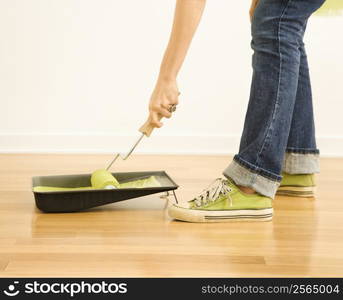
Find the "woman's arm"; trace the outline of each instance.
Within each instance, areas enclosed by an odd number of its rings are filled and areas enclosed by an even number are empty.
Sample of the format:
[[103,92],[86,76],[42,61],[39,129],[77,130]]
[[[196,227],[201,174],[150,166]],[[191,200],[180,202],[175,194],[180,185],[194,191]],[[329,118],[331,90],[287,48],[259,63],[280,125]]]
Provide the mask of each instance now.
[[169,106],[174,104],[178,104],[178,98],[179,92],[177,86],[176,79],[199,23],[205,6],[206,0],[177,0],[172,31],[167,48],[164,55],[161,65],[158,79],[150,100],[149,107],[149,121],[152,127],[160,127],[163,125],[160,121],[161,117],[171,118],[171,114],[168,110]]

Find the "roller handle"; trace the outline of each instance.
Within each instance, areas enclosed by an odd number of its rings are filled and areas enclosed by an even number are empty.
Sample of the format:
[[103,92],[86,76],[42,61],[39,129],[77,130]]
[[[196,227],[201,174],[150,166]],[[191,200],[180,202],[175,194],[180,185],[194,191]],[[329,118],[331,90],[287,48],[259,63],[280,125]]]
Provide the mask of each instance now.
[[[149,119],[140,127],[139,131],[144,134],[148,137],[150,136],[152,132],[155,128],[156,127],[152,126],[149,120]],[[162,119],[162,115],[159,115],[158,120],[160,121]]]

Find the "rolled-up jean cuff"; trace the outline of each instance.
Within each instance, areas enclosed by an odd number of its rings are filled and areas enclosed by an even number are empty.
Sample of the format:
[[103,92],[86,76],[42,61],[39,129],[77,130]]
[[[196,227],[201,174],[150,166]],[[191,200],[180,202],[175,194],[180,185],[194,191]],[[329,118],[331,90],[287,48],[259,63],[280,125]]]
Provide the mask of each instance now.
[[302,154],[304,153],[291,152],[288,150],[285,155],[284,158],[282,171],[289,174],[308,174],[319,173],[320,169],[319,164],[319,153],[310,153]]
[[265,196],[269,197],[273,199],[280,184],[281,177],[274,180],[259,174],[259,170],[256,166],[256,170],[252,170],[242,165],[235,160],[233,160],[229,166],[224,170],[223,175],[228,178],[230,178],[238,185],[249,187],[253,189],[257,192]]

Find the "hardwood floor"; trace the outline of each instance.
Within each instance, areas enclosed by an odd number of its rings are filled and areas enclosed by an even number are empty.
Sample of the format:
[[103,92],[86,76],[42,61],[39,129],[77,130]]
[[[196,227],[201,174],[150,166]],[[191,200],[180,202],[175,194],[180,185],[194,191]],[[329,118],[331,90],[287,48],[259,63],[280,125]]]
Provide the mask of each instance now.
[[[104,167],[110,160],[110,155],[39,155],[9,154],[0,156],[0,277],[43,277],[50,276],[89,277],[211,277],[222,277],[236,276],[243,277],[297,276],[302,277],[325,276],[343,276],[343,195],[340,188],[343,183],[343,159],[321,158],[321,174],[317,176],[318,186],[316,199],[277,197],[274,202],[275,214],[272,223],[233,223],[195,224],[173,221],[168,218],[164,209],[165,201],[154,195],[105,206],[79,213],[65,214],[45,214],[36,209],[31,189],[31,176],[39,175],[90,173],[96,169]],[[231,158],[227,156],[134,156],[127,161],[115,163],[111,171],[165,170],[181,186],[177,191],[178,198],[185,202],[197,194],[222,173]]]

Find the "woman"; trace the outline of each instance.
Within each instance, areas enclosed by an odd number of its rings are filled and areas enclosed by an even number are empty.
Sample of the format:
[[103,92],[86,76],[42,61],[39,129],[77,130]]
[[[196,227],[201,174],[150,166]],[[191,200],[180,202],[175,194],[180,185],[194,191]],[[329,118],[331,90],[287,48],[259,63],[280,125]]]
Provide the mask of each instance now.
[[[217,179],[214,184],[190,201],[189,207],[185,208],[174,205],[168,211],[172,218],[193,222],[205,222],[239,220],[267,221],[272,219],[273,212],[272,201],[276,193],[306,197],[313,197],[314,181],[314,173],[319,172],[319,151],[316,145],[311,89],[308,65],[303,40],[308,19],[326,0],[253,0],[250,12],[252,24],[253,74],[250,98],[240,145],[239,152],[222,174],[226,177]],[[179,92],[177,87],[176,78],[204,10],[206,0],[177,0],[174,23],[169,43],[163,59],[158,80],[149,104],[149,120],[154,127],[161,127],[160,117],[171,118],[171,106],[177,105]]]

